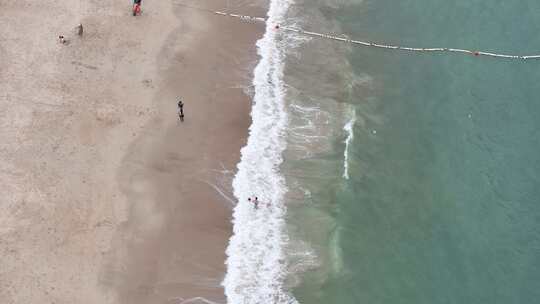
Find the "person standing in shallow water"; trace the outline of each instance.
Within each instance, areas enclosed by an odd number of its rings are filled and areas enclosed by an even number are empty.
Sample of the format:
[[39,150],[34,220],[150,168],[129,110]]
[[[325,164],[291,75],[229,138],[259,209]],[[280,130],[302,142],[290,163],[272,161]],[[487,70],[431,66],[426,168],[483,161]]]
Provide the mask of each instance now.
[[257,208],[258,210],[258,206],[259,202],[257,197],[256,196],[253,200],[250,198],[248,198],[248,201],[253,203],[256,210]]
[[178,114],[181,121],[185,120],[184,119],[184,115],[183,108],[184,105],[182,101],[180,100],[179,100],[177,105],[178,109]]

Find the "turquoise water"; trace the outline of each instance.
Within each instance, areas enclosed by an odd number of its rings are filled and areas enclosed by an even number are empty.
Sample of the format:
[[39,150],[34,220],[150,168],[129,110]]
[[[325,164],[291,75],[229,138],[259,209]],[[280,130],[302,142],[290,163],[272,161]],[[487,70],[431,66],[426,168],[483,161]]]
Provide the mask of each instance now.
[[[297,50],[300,55],[291,59],[287,66],[291,127],[299,132],[290,132],[283,170],[290,191],[288,227],[291,236],[290,261],[292,274],[289,283],[299,303],[427,303],[535,303],[540,296],[540,72],[540,61],[522,62],[447,54],[414,54],[372,49],[336,46],[331,42],[311,40]],[[354,38],[419,47],[454,47],[523,54],[540,53],[540,1],[454,1],[432,0],[400,1],[367,1],[299,2],[293,11],[302,26],[323,32],[340,31]],[[355,116],[354,137],[349,148],[349,180],[343,178],[344,124]]]

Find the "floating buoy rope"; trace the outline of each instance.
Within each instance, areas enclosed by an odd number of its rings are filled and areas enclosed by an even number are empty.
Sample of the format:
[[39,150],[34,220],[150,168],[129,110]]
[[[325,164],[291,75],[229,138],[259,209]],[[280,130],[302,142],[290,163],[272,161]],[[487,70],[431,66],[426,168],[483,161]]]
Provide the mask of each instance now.
[[[351,39],[338,36],[303,30],[298,28],[289,27],[278,24],[274,26],[274,30],[279,30],[291,32],[301,35],[322,38],[360,46],[384,49],[427,53],[425,52],[452,53],[458,53],[476,56],[485,56],[497,58],[526,60],[531,59],[540,59],[540,55],[521,55],[505,54],[475,50],[470,50],[455,48],[428,48],[408,47],[396,45],[390,45],[379,43],[369,42]],[[248,22],[258,22],[262,23],[266,22],[266,19],[261,17],[256,17],[219,11],[214,11],[207,9],[192,6],[184,4],[176,3],[178,5],[197,10],[203,11],[217,15],[235,18]]]

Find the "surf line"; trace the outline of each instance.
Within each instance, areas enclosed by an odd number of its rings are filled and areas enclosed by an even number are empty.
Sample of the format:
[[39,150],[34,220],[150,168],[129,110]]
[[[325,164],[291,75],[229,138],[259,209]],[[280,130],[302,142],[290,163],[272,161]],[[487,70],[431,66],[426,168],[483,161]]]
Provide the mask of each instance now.
[[[360,46],[384,49],[424,53],[434,52],[445,53],[458,53],[475,56],[485,56],[502,59],[517,59],[521,60],[536,59],[540,59],[540,55],[520,55],[504,54],[492,52],[454,48],[426,48],[410,47],[395,45],[388,45],[380,43],[369,42],[357,40],[326,34],[289,27],[277,24],[273,27],[277,30],[282,30],[296,33],[301,35],[322,38]],[[217,15],[235,18],[250,22],[266,22],[266,19],[262,17],[256,17],[218,11],[214,11],[207,9],[201,8],[179,3],[176,3],[176,5],[207,12]]]

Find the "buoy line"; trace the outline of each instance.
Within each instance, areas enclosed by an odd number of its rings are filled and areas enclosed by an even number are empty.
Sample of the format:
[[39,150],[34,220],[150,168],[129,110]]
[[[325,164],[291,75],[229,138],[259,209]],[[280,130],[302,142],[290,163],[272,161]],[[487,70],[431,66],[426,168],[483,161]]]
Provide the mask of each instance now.
[[[413,52],[445,52],[458,53],[476,56],[485,56],[497,58],[526,60],[531,59],[540,59],[540,55],[521,55],[503,54],[491,52],[453,48],[428,48],[408,47],[396,45],[388,45],[380,43],[369,42],[340,37],[338,36],[326,34],[289,27],[276,24],[275,27],[276,30],[282,30],[296,33],[300,35],[310,36],[342,42],[361,46],[393,50],[399,50]],[[266,19],[262,17],[256,17],[250,16],[211,10],[192,6],[186,4],[176,3],[176,5],[182,6],[193,9],[203,11],[217,15],[235,18],[245,21],[252,22],[266,22]]]

